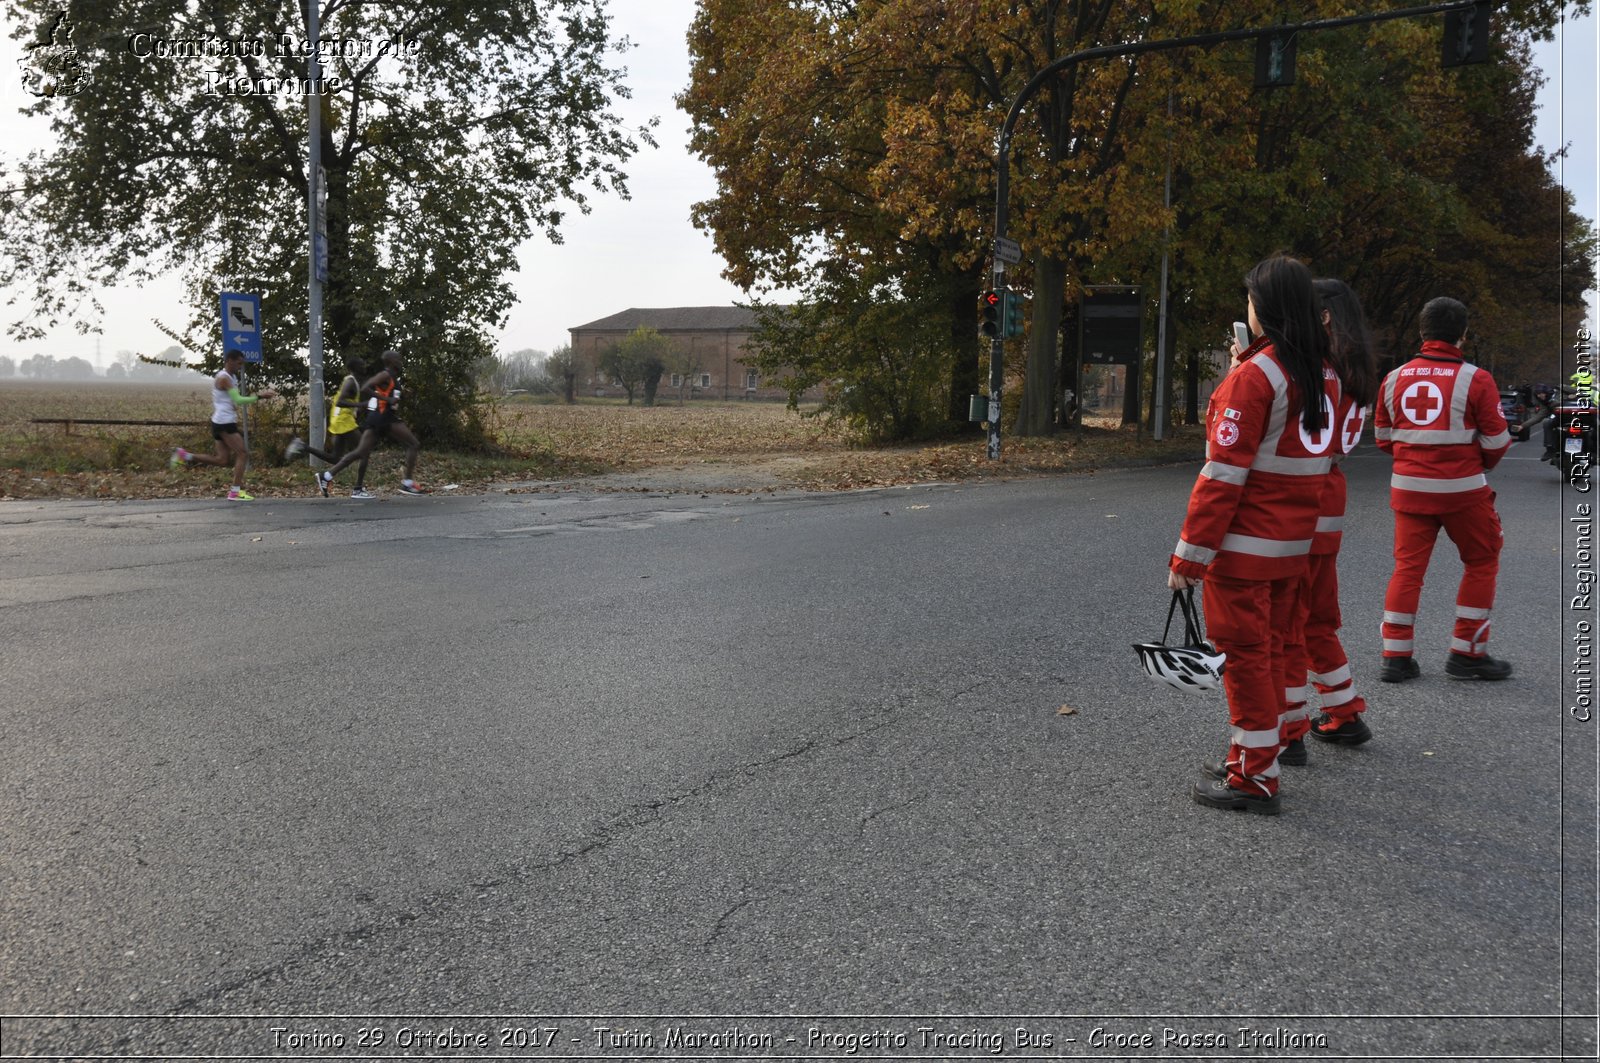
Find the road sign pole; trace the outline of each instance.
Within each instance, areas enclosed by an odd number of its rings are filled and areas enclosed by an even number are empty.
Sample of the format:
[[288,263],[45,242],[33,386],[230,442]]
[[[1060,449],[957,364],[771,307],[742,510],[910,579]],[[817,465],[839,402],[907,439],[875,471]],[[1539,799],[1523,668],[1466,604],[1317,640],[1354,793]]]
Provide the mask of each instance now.
[[991,340],[987,420],[988,426],[986,454],[988,459],[995,460],[1000,457],[1000,424],[1003,375],[1004,333],[1004,301],[1006,288],[1005,263],[997,260],[994,269],[993,289],[1001,295],[1001,311],[995,336]]
[[[250,449],[249,430],[250,404],[242,404],[239,409],[241,434],[246,456],[246,468],[248,471]],[[248,386],[248,373],[241,368],[238,379],[235,383],[235,387],[241,394],[245,394]]]

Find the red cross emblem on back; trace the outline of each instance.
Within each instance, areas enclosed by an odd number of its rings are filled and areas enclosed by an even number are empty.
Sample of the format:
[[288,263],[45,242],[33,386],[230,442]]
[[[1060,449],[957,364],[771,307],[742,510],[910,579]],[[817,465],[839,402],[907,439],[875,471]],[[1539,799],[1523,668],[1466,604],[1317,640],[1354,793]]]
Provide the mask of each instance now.
[[1444,398],[1438,386],[1429,381],[1419,381],[1407,388],[1400,401],[1400,407],[1412,423],[1425,426],[1438,419],[1444,408]]
[[1347,415],[1342,428],[1342,451],[1347,454],[1354,450],[1359,443],[1363,428],[1366,410],[1359,406],[1352,406]]

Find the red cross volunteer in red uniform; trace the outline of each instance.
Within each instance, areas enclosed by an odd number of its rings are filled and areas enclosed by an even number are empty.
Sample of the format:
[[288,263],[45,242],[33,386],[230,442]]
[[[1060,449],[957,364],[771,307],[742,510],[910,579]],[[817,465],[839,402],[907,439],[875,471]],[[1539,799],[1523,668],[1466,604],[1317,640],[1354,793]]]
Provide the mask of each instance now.
[[[1284,735],[1298,739],[1307,733],[1324,742],[1355,747],[1370,740],[1373,732],[1362,718],[1368,705],[1356,689],[1348,658],[1337,633],[1342,625],[1337,568],[1347,496],[1347,481],[1339,463],[1357,447],[1362,430],[1379,393],[1380,377],[1359,298],[1342,280],[1319,277],[1314,283],[1330,339],[1330,361],[1341,379],[1342,401],[1338,413],[1341,436],[1324,492],[1306,580],[1301,589],[1304,652],[1311,668],[1309,677],[1320,699],[1322,711],[1315,721],[1291,719]],[[1279,758],[1285,763],[1294,763],[1295,743],[1290,741]],[[1302,742],[1298,761],[1308,760]],[[1291,682],[1299,669],[1291,669]]]
[[1394,457],[1390,504],[1395,513],[1394,567],[1385,598],[1382,629],[1384,662],[1381,680],[1398,683],[1421,674],[1413,656],[1416,613],[1429,559],[1441,527],[1457,547],[1464,569],[1456,600],[1454,635],[1444,671],[1452,678],[1499,680],[1511,676],[1511,665],[1486,654],[1503,534],[1486,474],[1505,454],[1512,440],[1499,405],[1499,389],[1489,373],[1465,361],[1460,348],[1467,333],[1467,307],[1455,299],[1441,297],[1427,303],[1420,314],[1421,353],[1385,377],[1374,422],[1377,445]]
[[1207,634],[1227,658],[1223,678],[1232,728],[1226,761],[1201,766],[1209,778],[1196,784],[1191,796],[1203,805],[1269,814],[1278,813],[1280,731],[1292,710],[1286,698],[1289,681],[1285,639],[1294,622],[1296,590],[1306,569],[1338,431],[1339,381],[1326,360],[1328,345],[1307,267],[1293,259],[1278,255],[1257,265],[1247,277],[1250,328],[1259,338],[1243,353],[1242,362],[1214,392],[1208,409],[1208,457],[1192,491],[1179,541],[1169,561],[1168,586],[1180,589],[1202,581]]

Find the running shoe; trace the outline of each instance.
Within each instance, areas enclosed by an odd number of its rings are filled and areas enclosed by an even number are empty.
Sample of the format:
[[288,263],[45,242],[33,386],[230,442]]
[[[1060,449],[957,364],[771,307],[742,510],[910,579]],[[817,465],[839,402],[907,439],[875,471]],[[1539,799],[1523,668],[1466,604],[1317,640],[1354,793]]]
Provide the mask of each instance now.
[[230,488],[227,498],[230,500],[243,501],[253,501],[255,497],[238,488]]
[[306,452],[306,443],[298,437],[293,437],[284,452],[284,458],[285,462],[292,462]]
[[376,496],[364,488],[359,487],[352,491],[350,498],[356,500],[369,500],[375,498]]
[[318,489],[323,497],[329,497],[329,486],[330,480],[326,478],[323,473],[314,473],[314,480]]
[[409,480],[402,480],[398,491],[403,494],[416,496],[428,494],[429,492],[419,486],[415,481]]
[[190,455],[186,449],[180,447],[175,449],[169,461],[169,468],[175,468],[188,464]]

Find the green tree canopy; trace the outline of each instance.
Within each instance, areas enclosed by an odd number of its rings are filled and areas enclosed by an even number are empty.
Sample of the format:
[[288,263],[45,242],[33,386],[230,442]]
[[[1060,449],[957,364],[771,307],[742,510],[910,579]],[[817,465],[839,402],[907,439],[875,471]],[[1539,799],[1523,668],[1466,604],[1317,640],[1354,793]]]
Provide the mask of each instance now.
[[565,403],[572,404],[576,401],[575,395],[576,383],[579,368],[578,360],[569,344],[563,344],[555,348],[545,361],[545,367],[554,387],[559,391]]
[[623,387],[631,405],[637,390],[643,388],[643,405],[654,406],[657,387],[667,366],[677,355],[678,344],[652,327],[639,327],[601,354],[598,363],[599,370]]
[[796,306],[758,306],[752,365],[788,391],[790,408],[797,408],[802,395],[812,388],[822,388],[821,415],[844,424],[864,438],[876,442],[900,441],[928,434],[944,425],[947,333],[938,287],[923,291],[908,288],[906,279],[883,265],[867,265],[859,272],[833,271],[811,287],[808,298]]
[[[472,367],[493,353],[491,338],[514,298],[507,280],[517,245],[537,233],[556,242],[565,210],[585,210],[594,190],[627,195],[622,166],[650,136],[648,129],[626,132],[610,108],[625,89],[602,0],[396,0],[384,4],[319,0],[326,86],[320,98],[305,85],[306,9],[294,0],[117,0],[70,5],[71,42],[81,53],[89,81],[73,95],[41,98],[28,109],[50,117],[58,146],[29,156],[5,181],[14,191],[0,202],[0,280],[11,294],[11,334],[28,337],[67,320],[92,323],[94,289],[180,269],[190,289],[183,337],[192,354],[217,355],[216,294],[221,289],[262,293],[266,382],[292,385],[302,379],[307,328],[307,102],[320,101],[330,278],[325,288],[325,338],[331,356],[369,358],[392,346],[406,353],[416,427],[437,437],[471,439]],[[9,0],[6,14],[19,40],[51,21],[58,0]]]

